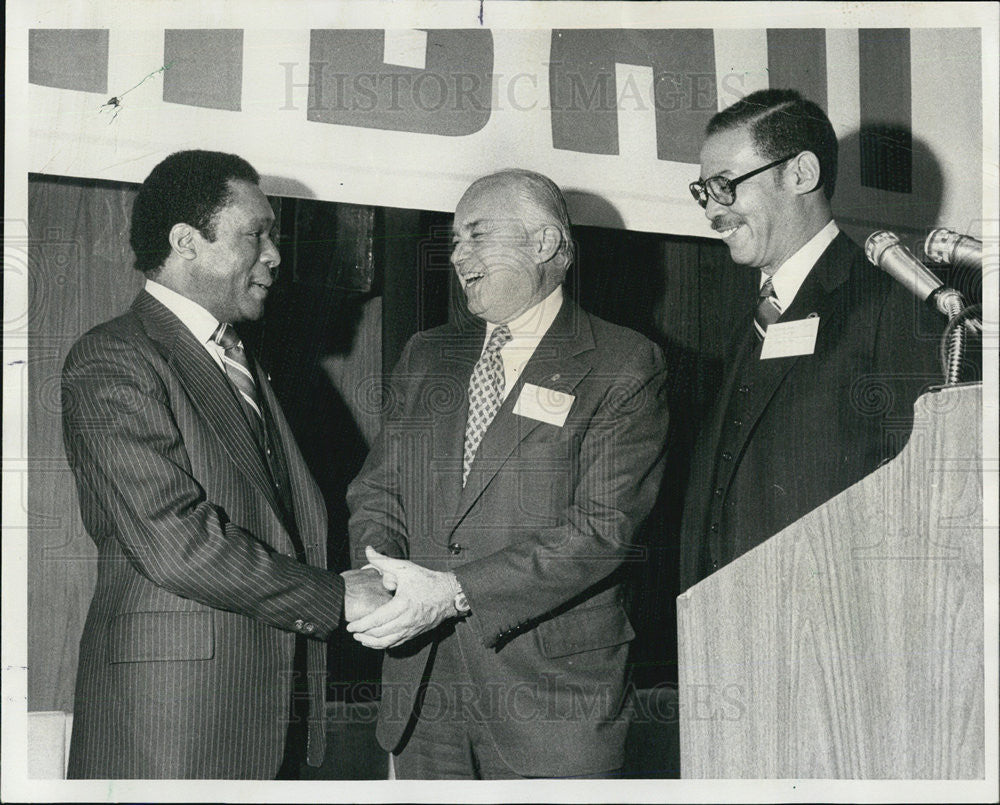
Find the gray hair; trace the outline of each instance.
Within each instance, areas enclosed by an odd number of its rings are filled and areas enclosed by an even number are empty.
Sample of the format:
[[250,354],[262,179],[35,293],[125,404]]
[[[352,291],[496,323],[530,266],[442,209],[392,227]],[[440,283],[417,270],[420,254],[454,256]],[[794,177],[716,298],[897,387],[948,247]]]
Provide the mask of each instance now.
[[559,187],[549,178],[539,173],[523,169],[508,168],[480,178],[471,185],[468,192],[482,183],[501,182],[515,187],[520,200],[535,212],[539,224],[555,226],[561,232],[561,243],[553,258],[564,272],[574,263],[576,255],[576,245],[572,236],[571,223],[565,199]]

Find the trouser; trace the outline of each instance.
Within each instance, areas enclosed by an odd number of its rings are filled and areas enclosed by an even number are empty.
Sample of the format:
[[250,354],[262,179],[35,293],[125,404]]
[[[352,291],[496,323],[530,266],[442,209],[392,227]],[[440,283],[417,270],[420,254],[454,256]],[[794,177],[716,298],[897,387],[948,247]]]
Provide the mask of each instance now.
[[[473,684],[466,671],[457,637],[444,638],[438,645],[433,666],[434,686],[424,697],[410,733],[404,744],[393,757],[396,779],[462,779],[485,780],[526,779],[506,763],[482,716],[459,691]],[[620,769],[580,775],[574,778],[600,779],[620,776]]]
[[291,687],[289,718],[284,751],[281,764],[275,776],[275,780],[299,780],[301,767],[306,761],[307,755],[310,700],[307,669],[307,638],[296,634],[293,681]]

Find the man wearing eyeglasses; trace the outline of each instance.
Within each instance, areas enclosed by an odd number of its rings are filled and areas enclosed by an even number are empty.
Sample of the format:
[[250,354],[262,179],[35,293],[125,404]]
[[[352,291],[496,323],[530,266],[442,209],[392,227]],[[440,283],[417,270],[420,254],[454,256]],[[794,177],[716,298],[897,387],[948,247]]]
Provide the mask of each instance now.
[[686,590],[865,476],[901,450],[912,430],[914,401],[929,386],[941,380],[936,348],[942,323],[904,288],[866,262],[863,250],[838,230],[830,205],[837,174],[837,138],[824,110],[791,89],[754,92],[710,119],[701,153],[701,178],[689,187],[713,227],[727,245],[733,261],[759,273],[758,295],[745,301],[747,313],[732,340],[720,393],[695,447],[681,532],[681,585]]

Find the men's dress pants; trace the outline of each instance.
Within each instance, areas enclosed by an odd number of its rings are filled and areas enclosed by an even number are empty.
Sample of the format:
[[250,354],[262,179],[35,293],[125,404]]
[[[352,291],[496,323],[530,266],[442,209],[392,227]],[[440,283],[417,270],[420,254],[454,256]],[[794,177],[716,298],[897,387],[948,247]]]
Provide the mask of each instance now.
[[[504,703],[485,701],[483,692],[467,675],[457,638],[452,635],[442,640],[438,645],[430,681],[425,692],[419,715],[405,744],[393,757],[396,779],[470,779],[487,780],[526,779],[506,765],[485,721],[505,712]],[[598,779],[620,776],[620,769],[579,776]]]
[[300,780],[301,767],[307,760],[308,724],[310,703],[308,686],[307,663],[307,638],[296,634],[294,669],[289,712],[289,721],[286,733],[286,742],[281,765],[275,777],[276,780]]

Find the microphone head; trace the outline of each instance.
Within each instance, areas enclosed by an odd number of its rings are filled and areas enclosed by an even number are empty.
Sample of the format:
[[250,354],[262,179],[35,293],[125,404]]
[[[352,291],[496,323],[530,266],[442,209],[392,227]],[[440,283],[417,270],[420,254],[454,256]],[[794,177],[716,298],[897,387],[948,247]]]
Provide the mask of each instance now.
[[952,254],[960,236],[955,232],[946,228],[938,228],[929,233],[924,244],[924,253],[929,260],[937,264],[946,264],[950,262]]
[[874,265],[881,268],[881,262],[882,256],[885,250],[900,243],[898,236],[894,233],[886,230],[880,230],[870,234],[866,240],[865,245],[865,253],[868,260]]
[[971,265],[981,262],[981,242],[970,236],[966,236],[946,228],[939,228],[930,232],[924,243],[924,253],[932,263],[944,265],[950,264]]

